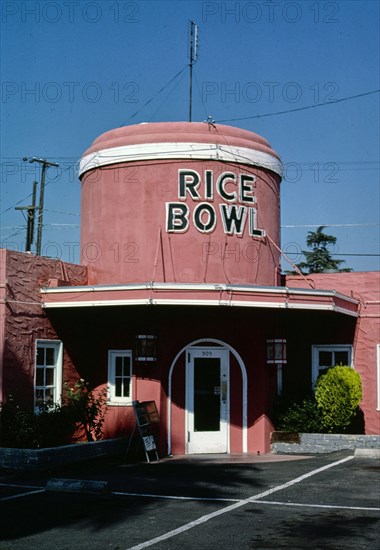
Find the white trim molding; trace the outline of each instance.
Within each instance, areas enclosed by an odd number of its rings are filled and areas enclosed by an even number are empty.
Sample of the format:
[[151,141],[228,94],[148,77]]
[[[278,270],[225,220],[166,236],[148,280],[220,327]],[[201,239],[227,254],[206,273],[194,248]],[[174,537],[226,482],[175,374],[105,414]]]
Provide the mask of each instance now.
[[269,292],[275,294],[317,296],[331,296],[341,298],[350,303],[359,304],[357,300],[333,290],[328,290],[301,288],[248,285],[217,283],[171,283],[148,282],[144,283],[133,283],[121,284],[99,285],[73,286],[41,288],[41,294],[78,293],[128,290],[142,290],[146,289],[157,290],[182,290],[186,291],[203,290],[203,291],[212,290],[229,292],[250,292],[256,294]]
[[[312,346],[312,385],[314,385],[320,373],[319,371],[325,369],[329,367],[333,367],[337,364],[335,358],[335,353],[346,352],[348,357],[348,363],[349,364],[345,365],[353,368],[353,348],[352,344],[316,344]],[[330,352],[332,355],[332,364],[323,366],[319,364],[319,352]]]
[[85,155],[80,161],[79,176],[81,177],[88,171],[105,166],[121,163],[132,162],[182,159],[223,161],[255,166],[267,169],[283,177],[283,167],[281,162],[276,156],[250,148],[234,146],[223,146],[216,144],[188,142],[163,142],[161,143],[149,143],[119,146],[100,150]]
[[[42,306],[47,309],[56,308],[69,308],[115,306],[165,305],[182,306],[222,306],[289,309],[331,311],[358,317],[358,302],[350,297],[341,294],[333,290],[294,289],[287,287],[273,287],[249,285],[190,283],[161,283],[147,282],[147,283],[49,288],[42,289]],[[194,291],[198,291],[198,295],[194,297]],[[191,292],[193,297],[188,297]]]
[[331,311],[357,317],[356,313],[351,311],[334,305],[301,303],[293,304],[287,302],[257,301],[224,300],[184,299],[155,299],[148,298],[144,299],[101,300],[83,301],[57,302],[48,302],[43,304],[44,309],[92,307],[127,306],[154,305],[177,306],[217,306],[240,307],[263,308],[309,310],[318,311]]
[[[133,391],[132,376],[132,351],[127,349],[108,349],[108,380],[107,384],[108,388],[108,405],[121,406],[131,405],[133,400],[132,391]],[[125,358],[129,359],[129,376],[124,372],[118,375],[116,372],[116,358]],[[116,394],[116,378],[121,379],[121,384],[124,389],[124,385],[125,379],[129,379],[128,390],[129,395],[124,397]]]
[[[51,402],[61,404],[62,390],[63,349],[63,344],[61,340],[37,338],[35,342],[34,384],[34,407],[37,412],[39,409],[39,404],[36,399],[37,391],[42,391],[44,394],[47,389],[51,389],[53,392],[53,398]],[[54,358],[53,362],[46,362],[46,356],[44,351],[43,364],[38,364],[38,350],[53,349]],[[39,377],[37,373],[39,369],[46,371],[48,369],[54,371],[53,380],[47,383],[44,372],[44,380],[39,384]],[[46,402],[44,398],[40,404],[42,404]]]

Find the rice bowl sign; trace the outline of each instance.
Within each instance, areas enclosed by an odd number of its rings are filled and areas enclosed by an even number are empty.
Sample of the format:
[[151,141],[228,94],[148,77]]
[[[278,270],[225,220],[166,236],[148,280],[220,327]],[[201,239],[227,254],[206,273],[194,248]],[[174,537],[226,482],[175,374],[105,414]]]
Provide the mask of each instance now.
[[[277,281],[280,265],[279,253],[271,241],[279,246],[281,159],[264,138],[250,131],[227,126],[185,122],[143,124],[111,130],[98,137],[84,154],[79,165],[82,185],[81,206],[81,240],[82,262],[90,266],[92,279],[103,284],[136,283],[152,281],[191,283],[218,282],[269,285]],[[97,248],[96,261],[88,257],[88,249]]]
[[[242,236],[244,232],[253,237],[265,237],[265,230],[257,228],[257,205],[254,191],[256,176],[249,174],[236,174],[230,171],[226,171],[216,176],[212,170],[205,170],[202,178],[200,173],[192,169],[178,169],[178,198],[180,202],[166,202],[166,233],[185,233],[192,224],[200,233],[213,233],[220,222],[225,234]],[[218,209],[212,202],[216,195],[222,200]]]

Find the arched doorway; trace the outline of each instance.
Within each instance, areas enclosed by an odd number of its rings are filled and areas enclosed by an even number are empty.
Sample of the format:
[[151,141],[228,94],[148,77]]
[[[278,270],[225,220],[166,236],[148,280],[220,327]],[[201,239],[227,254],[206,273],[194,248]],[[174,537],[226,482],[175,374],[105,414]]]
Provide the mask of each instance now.
[[247,453],[247,377],[245,365],[237,351],[228,344],[220,340],[211,338],[205,338],[191,342],[180,350],[175,357],[169,370],[168,389],[168,455],[172,453],[172,434],[176,427],[172,425],[172,401],[173,393],[172,380],[173,372],[180,359],[185,359],[186,374],[185,379],[186,389],[185,396],[185,452],[189,454],[198,453],[224,453],[230,451],[230,356],[234,358],[241,371],[241,398],[236,406],[241,406],[242,432],[241,450]]

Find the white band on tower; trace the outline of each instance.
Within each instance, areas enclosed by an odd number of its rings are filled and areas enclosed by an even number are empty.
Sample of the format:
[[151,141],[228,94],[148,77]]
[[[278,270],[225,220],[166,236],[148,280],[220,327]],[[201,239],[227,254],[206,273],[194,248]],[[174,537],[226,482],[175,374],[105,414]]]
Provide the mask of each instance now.
[[282,177],[283,171],[282,163],[279,159],[272,155],[249,148],[234,146],[203,143],[173,142],[164,142],[160,143],[148,143],[116,147],[100,150],[89,154],[83,157],[80,162],[79,177],[88,171],[104,166],[121,163],[154,160],[182,159],[201,160],[211,160],[237,163],[265,168],[277,174]]

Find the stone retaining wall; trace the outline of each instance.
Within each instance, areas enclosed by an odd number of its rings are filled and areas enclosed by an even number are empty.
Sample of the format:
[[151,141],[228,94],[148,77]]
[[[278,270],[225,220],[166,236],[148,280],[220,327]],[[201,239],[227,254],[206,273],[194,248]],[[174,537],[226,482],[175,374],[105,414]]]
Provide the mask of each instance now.
[[274,454],[282,453],[289,454],[308,454],[325,453],[348,449],[352,450],[359,449],[380,449],[380,435],[362,435],[340,434],[314,434],[308,433],[298,434],[282,432],[273,432],[271,438],[271,447]]
[[114,439],[92,442],[79,443],[50,448],[38,449],[30,449],[0,448],[0,467],[5,468],[19,470],[34,470],[32,471],[44,470],[71,463],[94,459],[106,456],[114,456],[125,452],[128,440],[124,439]]

